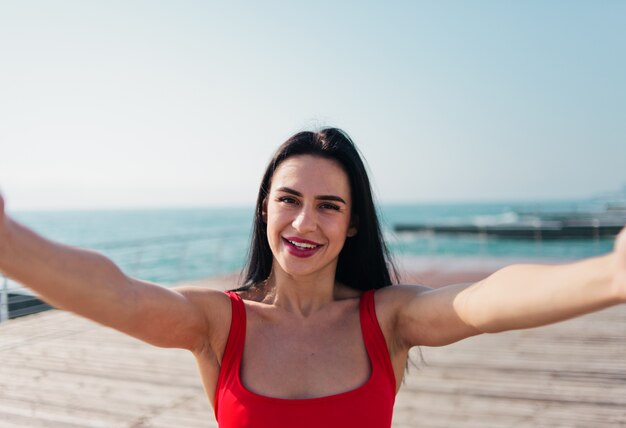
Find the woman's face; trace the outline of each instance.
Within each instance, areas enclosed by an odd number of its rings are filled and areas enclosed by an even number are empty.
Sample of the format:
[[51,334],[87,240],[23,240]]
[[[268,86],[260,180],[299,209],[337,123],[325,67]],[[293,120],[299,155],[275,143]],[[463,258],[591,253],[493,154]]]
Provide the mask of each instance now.
[[337,162],[312,155],[300,155],[289,158],[281,163],[272,177],[270,191],[263,205],[264,219],[267,224],[268,241],[274,258],[275,268],[279,267],[291,276],[304,276],[324,272],[334,272],[339,254],[347,237],[355,235],[357,230],[351,226],[351,192],[347,174]]

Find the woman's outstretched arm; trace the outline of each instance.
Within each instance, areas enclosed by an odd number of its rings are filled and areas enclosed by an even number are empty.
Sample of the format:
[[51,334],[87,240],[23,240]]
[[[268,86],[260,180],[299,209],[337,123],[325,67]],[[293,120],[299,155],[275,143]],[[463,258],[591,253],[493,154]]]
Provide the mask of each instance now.
[[395,323],[398,339],[407,346],[422,345],[445,345],[473,335],[536,327],[568,319],[614,305],[626,302],[626,228],[617,237],[614,251],[609,254],[562,265],[511,265],[500,270],[483,280],[472,285],[458,285],[432,290],[411,286],[398,288],[393,299],[386,299],[397,302]]
[[158,346],[200,350],[209,344],[204,342],[210,339],[214,320],[227,318],[228,305],[227,298],[223,293],[191,288],[167,289],[154,284],[133,279],[127,276],[110,260],[99,253],[53,242],[42,237],[9,217],[5,212],[3,199],[0,194],[0,271],[35,291],[46,301],[55,306],[70,311]]

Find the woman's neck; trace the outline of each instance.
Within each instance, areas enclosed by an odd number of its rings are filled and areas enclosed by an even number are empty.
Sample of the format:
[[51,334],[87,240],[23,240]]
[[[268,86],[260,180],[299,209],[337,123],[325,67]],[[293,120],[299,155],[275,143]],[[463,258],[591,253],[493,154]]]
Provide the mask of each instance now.
[[302,316],[306,317],[324,307],[328,304],[336,300],[336,292],[335,271],[321,272],[310,275],[299,277],[292,276],[278,268],[273,270],[267,281],[268,289],[272,290],[272,303],[276,306]]

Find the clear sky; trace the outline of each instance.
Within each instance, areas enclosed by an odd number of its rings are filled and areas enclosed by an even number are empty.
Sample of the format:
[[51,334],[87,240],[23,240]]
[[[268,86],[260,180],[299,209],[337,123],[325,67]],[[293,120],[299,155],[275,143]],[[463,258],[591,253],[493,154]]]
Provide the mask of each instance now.
[[169,207],[253,204],[262,172],[275,147],[296,131],[324,126],[340,126],[352,136],[368,161],[379,201],[387,202],[482,201],[577,198],[619,189],[626,184],[626,1],[435,1],[377,2],[355,1],[259,2],[67,0],[62,1],[0,0],[0,185],[11,209]]

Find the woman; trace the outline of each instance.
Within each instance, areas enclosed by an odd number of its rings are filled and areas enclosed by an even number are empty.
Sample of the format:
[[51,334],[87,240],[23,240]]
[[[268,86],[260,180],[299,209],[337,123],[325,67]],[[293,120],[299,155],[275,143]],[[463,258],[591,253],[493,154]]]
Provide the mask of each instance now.
[[436,290],[410,285],[390,285],[396,276],[387,259],[363,163],[348,136],[338,129],[298,133],[279,148],[264,174],[257,202],[253,237],[244,286],[230,293],[190,287],[166,288],[125,276],[111,261],[96,253],[47,241],[5,215],[0,197],[0,270],[38,292],[46,301],[158,346],[190,349],[197,359],[203,383],[221,427],[310,427],[329,426],[390,427],[394,397],[400,385],[411,346],[441,346],[481,333],[540,326],[626,302],[626,234],[622,231],[611,254],[562,266],[513,265],[475,284],[444,287]]

